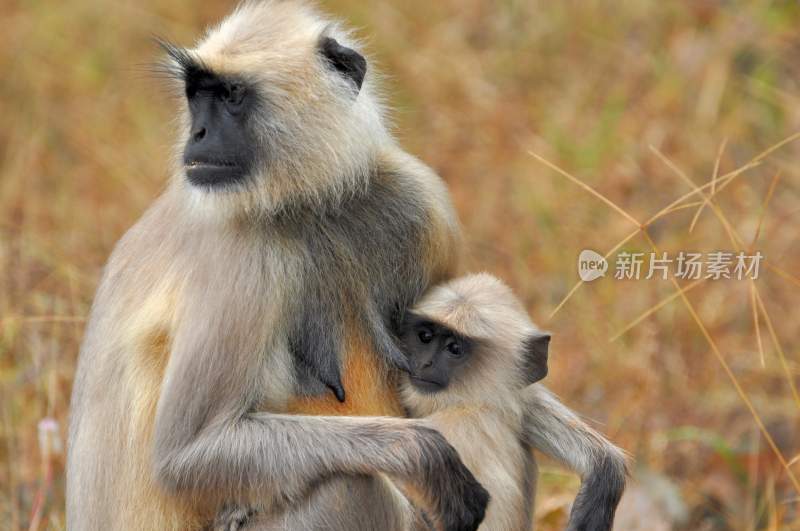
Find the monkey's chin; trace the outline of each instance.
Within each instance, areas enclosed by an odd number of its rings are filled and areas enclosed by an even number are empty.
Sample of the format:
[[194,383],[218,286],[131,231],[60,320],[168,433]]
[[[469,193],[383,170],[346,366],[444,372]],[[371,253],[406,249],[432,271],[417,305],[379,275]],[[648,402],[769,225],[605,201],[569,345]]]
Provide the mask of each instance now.
[[243,168],[237,165],[221,164],[198,162],[192,162],[185,165],[185,170],[187,178],[192,185],[203,187],[212,187],[228,185],[242,181],[245,177],[245,172]]
[[409,379],[412,386],[415,390],[423,394],[433,394],[441,391],[446,387],[439,383],[422,379],[411,375]]

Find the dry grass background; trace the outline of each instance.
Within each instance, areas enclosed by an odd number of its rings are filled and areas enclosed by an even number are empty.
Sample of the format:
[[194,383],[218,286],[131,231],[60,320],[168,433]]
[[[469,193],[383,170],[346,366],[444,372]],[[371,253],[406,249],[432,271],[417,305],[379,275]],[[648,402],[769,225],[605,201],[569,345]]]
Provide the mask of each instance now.
[[[800,404],[795,390],[800,372],[800,143],[791,136],[800,130],[800,7],[797,1],[544,1],[414,0],[374,3],[333,0],[324,7],[360,27],[384,72],[403,145],[433,166],[449,183],[469,240],[471,269],[486,269],[506,278],[525,300],[535,318],[554,333],[549,386],[635,457],[635,485],[628,491],[617,529],[796,529],[800,513]],[[158,56],[150,37],[157,33],[187,44],[231,7],[231,2],[143,1],[137,2],[2,0],[0,7],[0,317],[0,528],[63,529],[63,458],[54,439],[40,443],[37,424],[52,418],[63,441],[74,365],[84,323],[101,268],[113,244],[163,187],[171,138],[170,100],[144,67]],[[581,286],[560,306],[577,282],[576,261],[581,248],[607,251],[633,233],[622,249],[650,252],[652,243],[665,251],[758,248],[769,262],[757,281],[705,281],[679,297],[672,281],[601,279]],[[528,153],[548,160],[621,208],[640,224],[676,199],[711,181],[716,161],[721,175],[746,167],[716,192],[690,232],[700,194],[685,198],[679,205],[696,203],[648,224],[645,233],[599,198]],[[540,530],[559,529],[579,481],[551,463],[544,463],[537,512]],[[651,307],[657,309],[616,339],[611,339]],[[747,162],[785,139],[790,139],[748,167]]]

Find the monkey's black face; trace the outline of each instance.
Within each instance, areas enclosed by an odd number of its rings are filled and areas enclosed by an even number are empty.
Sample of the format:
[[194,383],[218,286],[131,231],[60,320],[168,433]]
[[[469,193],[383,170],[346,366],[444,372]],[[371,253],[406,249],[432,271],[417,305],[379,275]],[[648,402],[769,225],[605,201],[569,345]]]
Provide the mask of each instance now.
[[191,131],[184,150],[183,160],[187,177],[192,184],[205,187],[229,184],[243,180],[253,168],[255,157],[255,144],[247,126],[246,119],[254,104],[252,91],[241,81],[224,78],[203,70],[186,73],[186,93],[191,119]]
[[404,349],[409,359],[410,373],[410,380],[415,389],[424,393],[435,393],[446,389],[449,385],[453,376],[457,374],[467,363],[474,351],[474,345],[471,340],[459,336],[450,329],[432,321],[412,316],[403,328],[401,339]]

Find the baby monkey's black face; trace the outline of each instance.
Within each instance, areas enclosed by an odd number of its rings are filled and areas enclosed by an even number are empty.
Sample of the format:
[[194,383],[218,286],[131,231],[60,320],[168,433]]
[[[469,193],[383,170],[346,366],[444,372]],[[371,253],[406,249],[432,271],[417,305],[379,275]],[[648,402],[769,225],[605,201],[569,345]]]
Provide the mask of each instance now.
[[241,80],[229,79],[199,68],[186,74],[185,87],[191,122],[190,134],[184,150],[183,161],[188,179],[192,184],[207,186],[228,184],[240,181],[246,177],[254,162],[254,144],[247,126],[246,119],[254,103],[253,91]]
[[414,388],[423,393],[435,393],[447,388],[453,376],[463,369],[474,352],[475,346],[471,340],[457,335],[452,330],[437,323],[412,315],[403,328],[401,339],[405,352],[408,357],[410,370],[410,381]]

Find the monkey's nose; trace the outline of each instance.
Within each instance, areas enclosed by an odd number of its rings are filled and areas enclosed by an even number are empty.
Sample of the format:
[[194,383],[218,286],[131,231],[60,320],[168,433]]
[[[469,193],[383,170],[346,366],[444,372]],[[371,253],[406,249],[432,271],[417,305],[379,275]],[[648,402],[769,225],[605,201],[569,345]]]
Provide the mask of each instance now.
[[198,142],[202,140],[206,135],[207,131],[205,127],[200,127],[199,129],[195,130],[192,134],[192,139],[194,142]]

